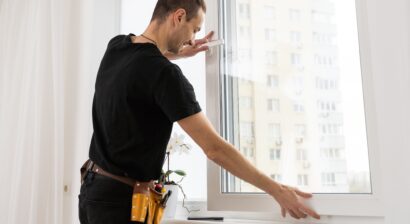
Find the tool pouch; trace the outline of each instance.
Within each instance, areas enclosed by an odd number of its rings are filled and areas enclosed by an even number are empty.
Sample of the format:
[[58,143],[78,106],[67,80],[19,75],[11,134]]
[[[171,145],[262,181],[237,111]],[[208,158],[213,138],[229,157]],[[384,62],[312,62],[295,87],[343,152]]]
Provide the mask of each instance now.
[[131,221],[144,222],[148,219],[146,223],[149,224],[160,224],[162,219],[165,206],[163,206],[161,202],[163,197],[163,193],[158,193],[154,188],[152,182],[137,182],[134,187],[132,199]]

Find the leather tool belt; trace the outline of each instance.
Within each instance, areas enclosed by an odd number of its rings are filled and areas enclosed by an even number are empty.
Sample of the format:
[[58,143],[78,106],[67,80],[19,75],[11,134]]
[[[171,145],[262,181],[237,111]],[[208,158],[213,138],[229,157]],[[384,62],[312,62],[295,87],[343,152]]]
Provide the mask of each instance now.
[[145,222],[147,219],[147,224],[160,224],[163,214],[165,207],[164,193],[156,192],[154,184],[154,180],[147,182],[140,182],[128,177],[121,176],[115,175],[105,171],[91,160],[87,160],[81,168],[81,184],[83,184],[85,176],[89,172],[96,173],[116,180],[133,187],[132,203],[131,216],[131,221]]

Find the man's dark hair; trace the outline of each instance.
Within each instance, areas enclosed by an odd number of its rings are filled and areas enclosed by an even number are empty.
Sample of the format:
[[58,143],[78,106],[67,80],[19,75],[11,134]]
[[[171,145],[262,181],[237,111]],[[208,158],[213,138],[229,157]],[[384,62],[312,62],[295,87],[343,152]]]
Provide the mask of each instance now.
[[167,16],[171,13],[172,13],[181,8],[185,10],[186,12],[186,20],[189,21],[193,18],[197,16],[199,9],[202,9],[205,13],[206,11],[206,7],[205,0],[158,0],[151,20],[152,21],[156,20],[160,22],[163,22]]

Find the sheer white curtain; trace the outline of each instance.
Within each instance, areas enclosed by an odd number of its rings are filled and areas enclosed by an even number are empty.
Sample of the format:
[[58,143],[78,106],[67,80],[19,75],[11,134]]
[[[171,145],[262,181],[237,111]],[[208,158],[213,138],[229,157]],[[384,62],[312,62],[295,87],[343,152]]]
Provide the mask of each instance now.
[[[92,78],[85,78],[91,70],[86,46],[91,40],[91,22],[93,7],[92,1],[70,0],[0,0],[0,179],[0,223],[15,224],[13,223],[46,224],[75,223],[63,213],[65,195],[76,198],[77,190],[64,194],[64,184],[78,181],[78,166],[74,160],[76,151],[82,151],[86,155],[89,140],[81,136],[89,133],[87,121],[81,126],[82,122],[90,116],[87,109],[90,102],[92,91],[89,84]],[[66,171],[67,164],[72,164],[73,170]]]

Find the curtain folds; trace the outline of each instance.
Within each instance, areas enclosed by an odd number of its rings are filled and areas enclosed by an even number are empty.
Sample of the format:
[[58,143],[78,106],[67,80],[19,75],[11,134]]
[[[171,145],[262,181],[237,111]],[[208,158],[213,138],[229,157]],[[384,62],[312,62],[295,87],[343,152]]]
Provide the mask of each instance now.
[[[89,104],[88,100],[91,91],[85,83],[91,80],[77,78],[90,71],[81,56],[86,50],[84,41],[90,38],[91,34],[83,24],[90,24],[88,15],[92,14],[92,4],[77,0],[0,0],[0,162],[0,223],[15,224],[52,224],[67,223],[63,215],[64,201],[65,168],[65,163],[72,162],[72,155],[67,162],[68,146],[83,145],[72,142],[81,137],[76,137],[78,128],[72,120],[76,115],[65,113],[76,111],[77,99],[68,94],[75,92],[74,97],[79,97],[83,92],[88,98],[82,105]],[[68,120],[73,123],[70,129],[65,128]],[[76,190],[70,194],[76,197]]]

